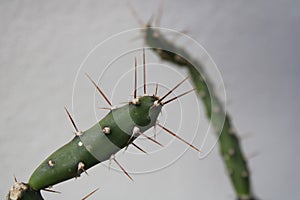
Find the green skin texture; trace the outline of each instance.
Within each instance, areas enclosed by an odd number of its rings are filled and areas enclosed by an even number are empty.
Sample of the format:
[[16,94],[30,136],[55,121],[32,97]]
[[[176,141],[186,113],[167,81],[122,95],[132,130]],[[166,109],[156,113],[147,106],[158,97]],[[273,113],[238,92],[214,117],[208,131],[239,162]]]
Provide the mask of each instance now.
[[[159,32],[149,25],[143,30],[144,41],[161,59],[187,69],[197,92],[198,96],[204,103],[206,110],[207,117],[212,120],[213,127],[220,127],[222,122],[223,116],[225,116],[225,122],[222,130],[216,130],[216,133],[222,132],[218,140],[220,148],[221,154],[226,165],[228,173],[236,193],[237,196],[240,200],[251,199],[255,200],[251,191],[250,176],[249,178],[250,173],[248,169],[247,163],[240,145],[239,139],[235,133],[229,114],[226,114],[219,100],[215,94],[209,91],[209,88],[213,88],[213,85],[206,74],[205,75],[204,67],[196,61],[182,48],[175,46],[170,42]],[[218,109],[211,109],[216,108]]]
[[[154,126],[161,111],[162,105],[153,106],[154,102],[158,100],[158,97],[154,96],[144,96],[139,98],[139,103],[137,104],[130,103],[118,108],[112,110],[101,120],[88,130],[84,131],[81,136],[75,136],[71,141],[60,148],[52,154],[44,161],[40,165],[32,174],[28,183],[28,192],[24,192],[25,196],[20,199],[25,199],[40,200],[42,197],[29,198],[29,195],[33,195],[40,194],[39,191],[72,178],[78,177],[84,171],[78,169],[78,163],[83,162],[85,171],[101,162],[108,160],[111,156],[115,154],[120,150],[128,145],[128,141],[133,133],[133,128],[138,127],[143,132]],[[102,130],[105,126],[110,128],[110,134],[104,134]],[[139,136],[134,134],[134,136],[129,144]],[[49,160],[54,161],[54,166],[49,165]],[[83,145],[79,145],[81,141]]]

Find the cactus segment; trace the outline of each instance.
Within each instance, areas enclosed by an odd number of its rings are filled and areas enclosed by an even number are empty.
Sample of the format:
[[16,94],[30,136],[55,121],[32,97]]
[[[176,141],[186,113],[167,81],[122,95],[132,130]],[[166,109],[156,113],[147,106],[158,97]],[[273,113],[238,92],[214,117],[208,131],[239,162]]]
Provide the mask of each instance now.
[[[250,173],[237,136],[231,131],[234,130],[229,114],[226,114],[217,96],[212,92],[213,85],[206,74],[203,66],[193,59],[185,49],[176,46],[165,38],[157,29],[148,24],[142,30],[143,37],[146,44],[163,60],[174,64],[181,67],[185,67],[188,71],[199,98],[202,100],[204,105],[205,105],[207,117],[212,120],[212,123],[215,128],[217,133],[221,130],[221,134],[219,138],[219,142],[221,153],[227,169],[232,184],[239,199],[254,199],[251,190],[250,177]],[[224,122],[225,123],[223,129],[219,130],[220,125]],[[225,121],[223,120],[225,115]]]
[[[111,110],[105,117],[92,127],[79,136],[75,136],[72,140],[49,156],[33,173],[28,183],[31,188],[35,190],[40,190],[49,187],[66,180],[80,176],[81,173],[99,163],[107,160],[114,154],[126,146],[132,134],[134,134],[133,127],[138,127],[143,132],[154,126],[163,105],[157,106],[153,106],[154,102],[158,100],[158,98],[154,96],[144,96],[139,98],[139,104],[134,104],[130,103],[119,108]],[[138,134],[133,137],[132,142],[140,135]]]
[[32,189],[36,190],[40,190],[54,185],[60,182],[76,177],[80,176],[83,170],[78,170],[78,164],[81,162],[85,164],[85,170],[100,162],[92,156],[90,152],[86,149],[81,140],[79,136],[75,136],[71,141],[56,151],[47,158],[34,172],[31,176],[28,184]]
[[[139,104],[130,103],[119,108],[114,109],[109,112],[101,121],[88,130],[81,136],[81,140],[90,153],[98,160],[102,162],[110,158],[111,155],[116,153],[128,145],[128,141],[132,142],[140,135],[134,134],[133,128],[138,126],[143,133],[154,126],[161,109],[161,107],[151,107],[156,99],[156,98],[152,96],[145,96],[139,98]],[[110,134],[103,134],[102,131],[105,127],[110,129]],[[132,135],[132,141],[130,139]]]

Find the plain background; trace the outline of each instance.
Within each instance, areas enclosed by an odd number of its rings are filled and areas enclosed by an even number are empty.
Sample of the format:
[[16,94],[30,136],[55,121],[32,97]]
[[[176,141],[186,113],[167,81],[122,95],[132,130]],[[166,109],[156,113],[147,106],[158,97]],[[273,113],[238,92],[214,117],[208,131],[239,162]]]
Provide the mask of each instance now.
[[[277,0],[251,1],[238,0],[214,1],[165,1],[161,26],[181,31],[188,28],[188,34],[204,46],[218,66],[225,84],[227,96],[227,109],[231,115],[236,128],[242,139],[241,143],[247,157],[257,156],[249,160],[255,194],[262,199],[268,200],[285,199],[299,199],[299,156],[297,151],[299,144],[300,80],[299,54],[300,50],[300,2],[296,0],[281,1]],[[1,157],[0,174],[0,199],[4,197],[13,183],[13,174],[21,181],[27,181],[34,168],[53,151],[71,139],[73,130],[63,110],[64,104],[71,108],[73,83],[79,66],[90,50],[113,34],[139,26],[127,7],[127,3],[122,1],[24,1],[2,0],[0,4],[0,122],[0,153]],[[206,159],[199,160],[194,152],[189,149],[179,160],[169,167],[158,172],[134,176],[135,182],[130,182],[123,174],[108,170],[102,165],[90,169],[90,176],[83,176],[76,181],[72,180],[54,187],[63,193],[59,195],[45,193],[45,199],[79,199],[97,187],[101,188],[91,199],[206,199],[234,199],[234,194],[218,151],[217,146]],[[156,14],[161,1],[132,1],[132,5],[137,9],[143,21],[147,21],[152,14]],[[92,125],[95,117],[77,119],[84,130]],[[86,114],[84,104],[94,106],[91,101],[82,100],[75,111]],[[137,161],[132,163],[122,159],[123,166],[137,165],[141,167],[143,163]],[[114,81],[103,83],[104,90],[109,91]],[[175,81],[166,81],[166,85],[173,85]],[[127,100],[129,92],[125,91],[123,97]],[[162,72],[161,77],[170,75]],[[195,144],[201,144],[199,138]],[[187,50],[190,44],[185,44]],[[112,49],[120,47],[116,45]]]

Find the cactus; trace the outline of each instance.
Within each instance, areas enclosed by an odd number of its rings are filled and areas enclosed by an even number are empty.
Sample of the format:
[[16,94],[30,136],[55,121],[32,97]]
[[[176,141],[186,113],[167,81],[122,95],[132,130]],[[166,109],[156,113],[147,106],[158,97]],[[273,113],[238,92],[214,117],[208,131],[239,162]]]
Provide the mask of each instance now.
[[[144,152],[140,147],[133,143],[135,139],[141,135],[161,146],[163,146],[154,139],[144,134],[145,131],[157,125],[167,132],[196,150],[199,151],[196,147],[190,144],[168,129],[159,124],[157,120],[163,106],[174,100],[174,98],[164,101],[169,94],[183,83],[188,77],[183,80],[179,83],[170,91],[162,97],[158,97],[157,94],[151,95],[146,95],[146,78],[145,51],[143,51],[144,71],[144,95],[137,97],[137,65],[135,60],[134,95],[132,101],[119,108],[113,107],[111,103],[102,91],[92,79],[87,75],[93,84],[110,106],[110,111],[105,117],[89,129],[85,131],[80,131],[77,127],[69,111],[65,108],[66,112],[74,127],[75,131],[75,136],[71,141],[60,148],[43,161],[38,168],[34,171],[29,180],[28,184],[16,182],[7,196],[7,200],[43,200],[40,190],[51,191],[47,188],[67,180],[78,177],[83,173],[87,173],[88,169],[108,159],[114,161],[131,180],[132,178],[120,164],[114,156],[117,152],[131,144],[135,147]],[[178,98],[192,91],[191,90],[178,96]]]
[[[158,98],[153,96],[144,96],[139,98],[139,104],[130,103],[119,108],[113,109],[101,120],[91,128],[77,135],[68,143],[56,151],[45,160],[34,172],[31,176],[28,185],[35,190],[40,190],[72,178],[77,177],[82,173],[100,162],[107,160],[113,155],[125,147],[133,134],[135,134],[130,142],[133,142],[137,137],[139,133],[134,133],[135,126],[142,132],[144,132],[155,125],[157,118],[162,106],[162,104],[152,107],[154,102],[158,100]],[[148,113],[150,113],[151,118],[150,119]],[[128,113],[131,117],[126,116]]]
[[142,30],[143,37],[146,44],[163,60],[174,64],[178,66],[186,68],[196,89],[199,99],[201,99],[205,105],[207,117],[212,120],[213,126],[217,129],[219,129],[223,116],[225,116],[224,126],[222,130],[216,130],[216,133],[222,132],[219,138],[219,143],[221,154],[227,168],[227,171],[237,196],[241,200],[248,200],[254,198],[251,189],[250,178],[250,174],[245,157],[241,148],[238,136],[237,136],[229,116],[223,108],[221,103],[214,92],[212,92],[213,85],[206,73],[205,74],[204,66],[193,59],[185,49],[175,46],[172,42],[168,41],[163,34],[149,23]]

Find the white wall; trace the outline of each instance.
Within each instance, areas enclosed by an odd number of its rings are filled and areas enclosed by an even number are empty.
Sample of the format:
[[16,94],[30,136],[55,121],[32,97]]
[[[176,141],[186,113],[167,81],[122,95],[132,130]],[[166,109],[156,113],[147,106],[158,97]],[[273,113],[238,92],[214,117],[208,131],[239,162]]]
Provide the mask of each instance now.
[[[257,1],[171,1],[165,1],[161,26],[177,30],[188,29],[190,35],[205,47],[218,66],[226,86],[228,110],[241,137],[244,151],[249,156],[257,152],[258,156],[249,161],[255,192],[261,199],[299,199],[299,157],[295,151],[300,139],[298,132],[299,125],[300,99],[299,77],[300,73],[299,43],[300,25],[299,1],[294,0],[282,1],[273,0]],[[26,182],[37,165],[56,149],[71,139],[73,130],[63,110],[64,104],[71,108],[73,83],[79,66],[90,50],[110,36],[129,29],[139,27],[124,1],[7,1],[0,1],[0,128],[0,154],[1,158],[0,173],[0,196],[3,198],[12,184],[14,174],[21,181]],[[166,169],[153,173],[133,176],[136,181],[130,182],[123,174],[112,171],[101,165],[90,170],[90,175],[55,186],[62,194],[45,194],[46,199],[79,199],[96,187],[102,188],[90,199],[178,199],[233,199],[234,195],[218,152],[216,147],[209,157],[200,161],[191,149],[178,161]],[[91,87],[73,98],[79,103],[75,110],[79,127],[86,129],[94,123],[95,115],[83,105],[93,107],[90,96],[86,99],[87,94],[91,94],[94,90],[84,77],[77,84],[85,84]],[[158,11],[159,1],[131,1],[145,22]],[[122,160],[123,166],[143,168],[144,163]],[[125,85],[119,95],[127,101],[129,88]],[[102,87],[109,92],[115,81],[105,81]],[[103,53],[110,55],[115,50],[123,47],[115,45]],[[149,61],[160,63],[158,59],[149,53]],[[175,82],[166,78],[165,84],[170,86]],[[179,40],[188,50],[189,44]],[[168,73],[161,73],[158,77],[167,77]],[[176,127],[176,124],[169,123],[168,127]],[[154,80],[156,75],[152,74],[149,79]],[[194,144],[202,144],[198,138]],[[105,112],[101,111],[98,116],[104,116]],[[99,62],[99,70],[103,70]],[[97,63],[97,59],[91,63]],[[98,78],[98,74],[92,76]]]

